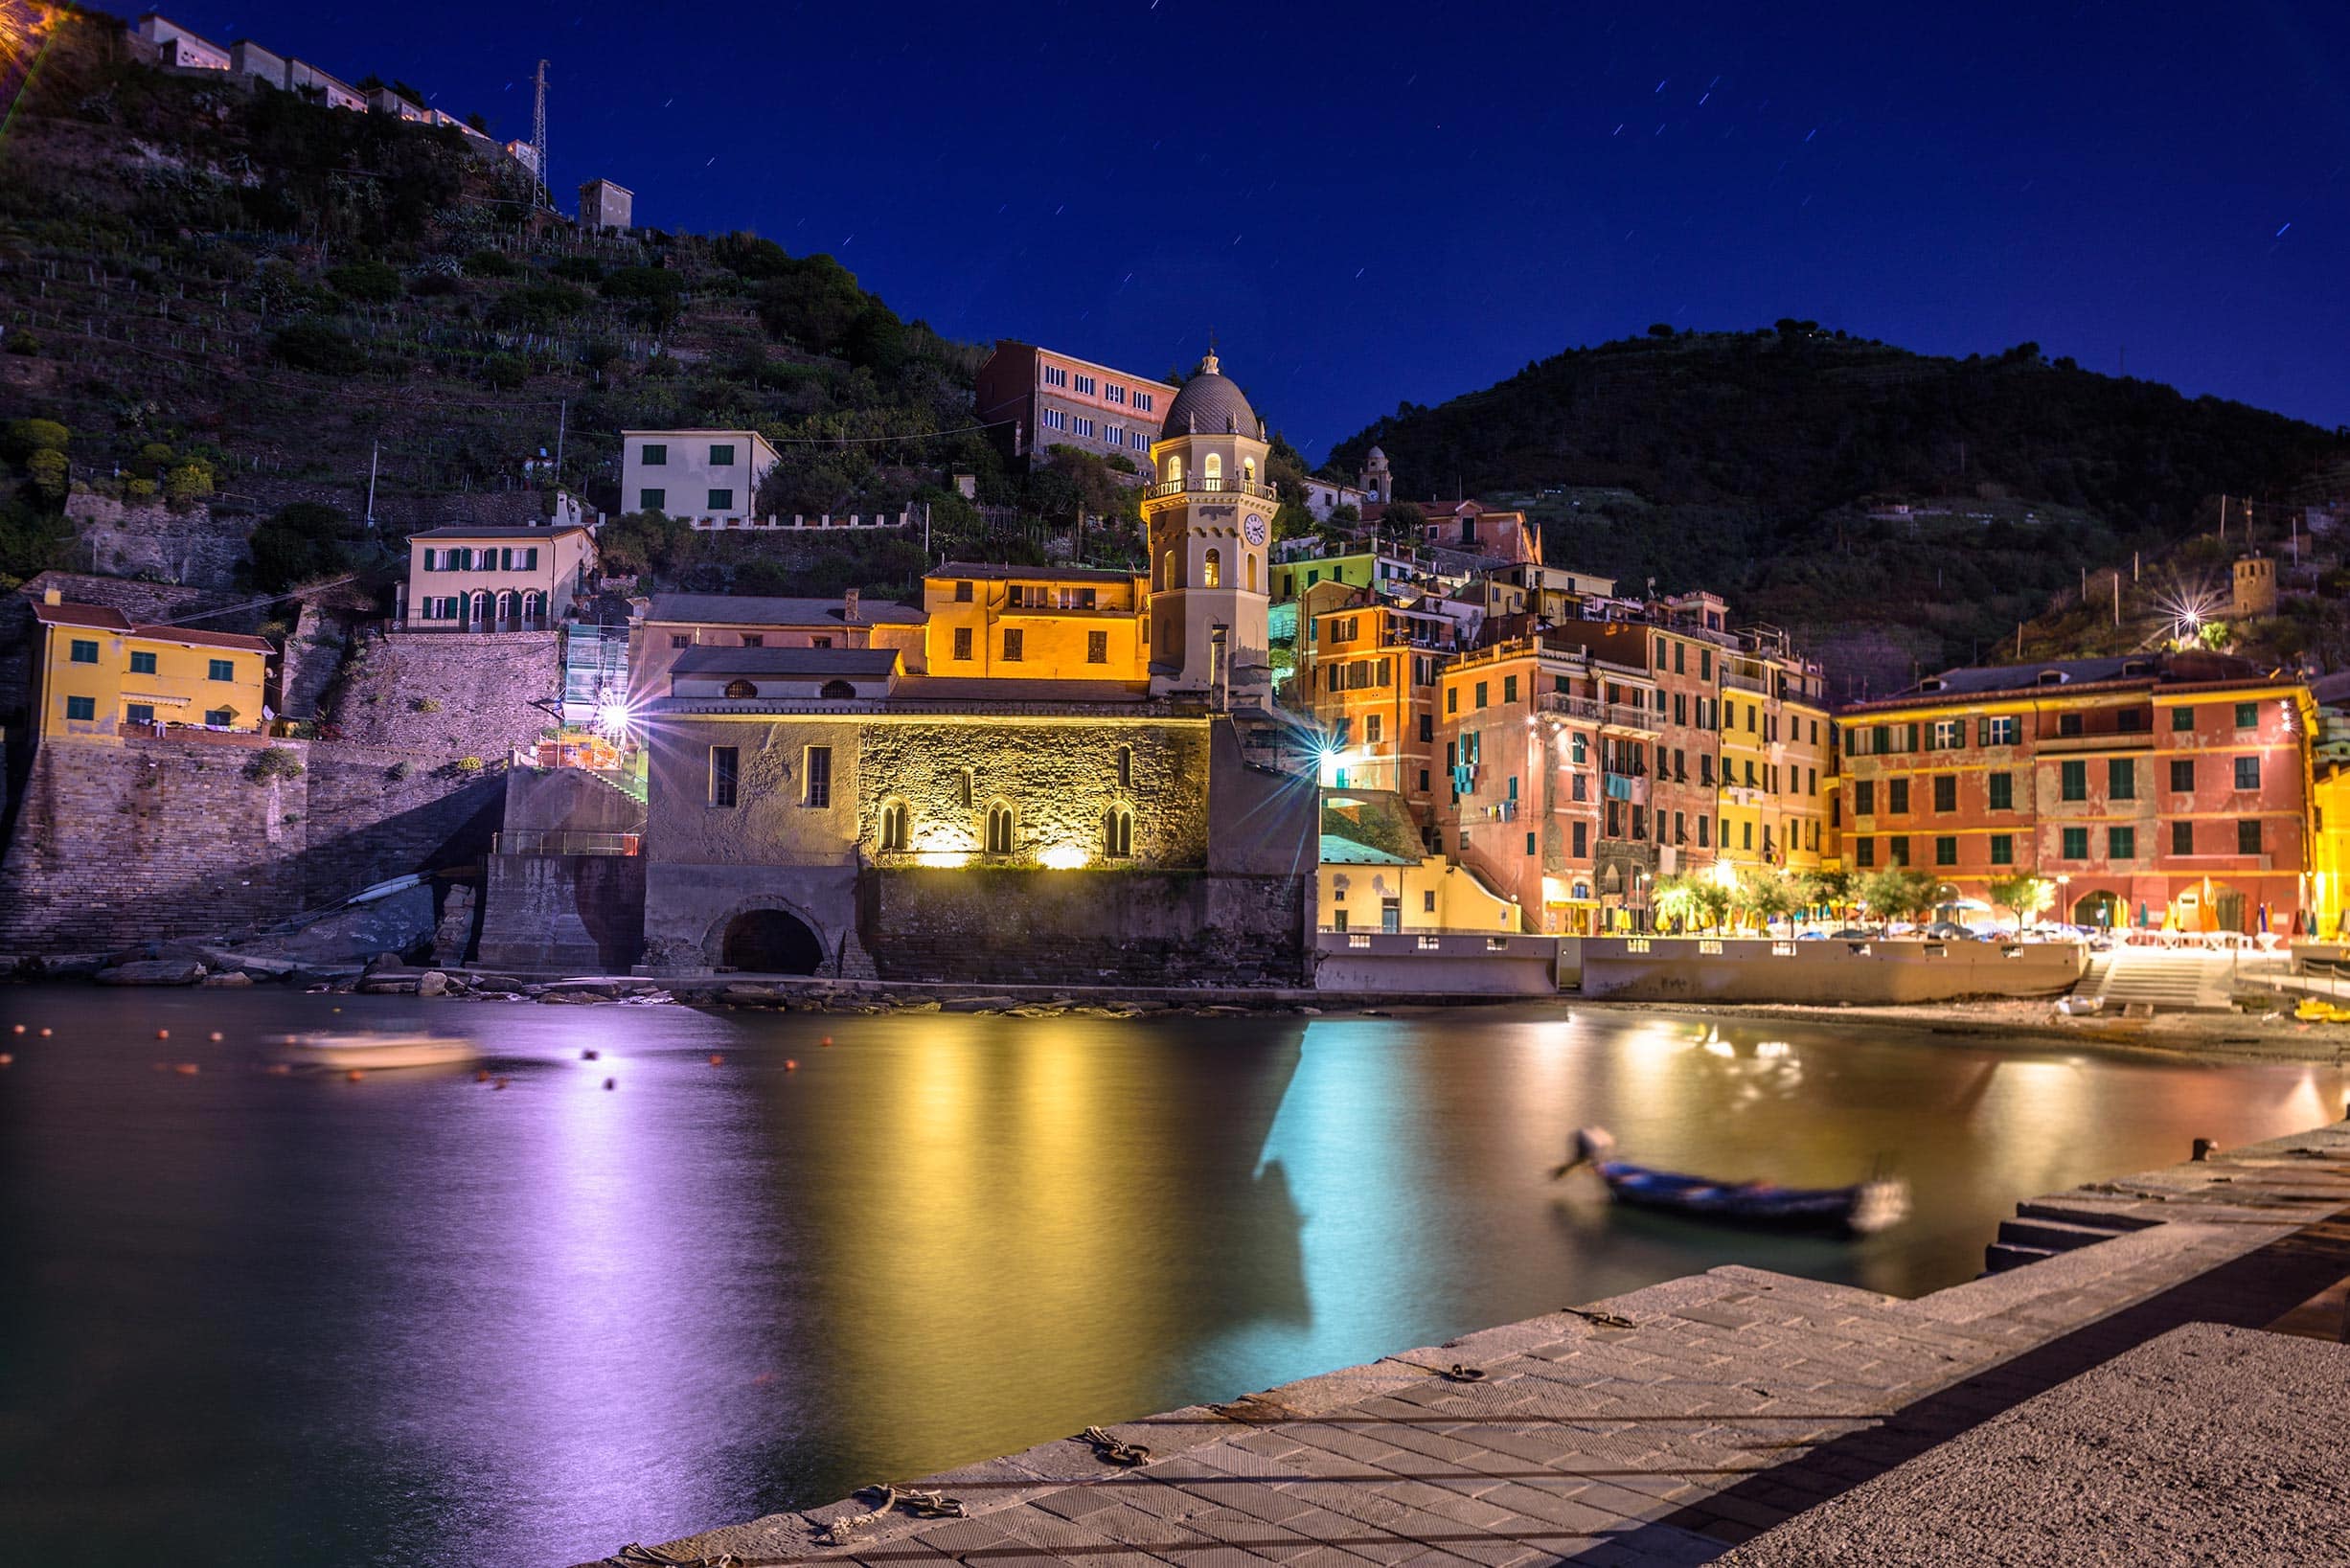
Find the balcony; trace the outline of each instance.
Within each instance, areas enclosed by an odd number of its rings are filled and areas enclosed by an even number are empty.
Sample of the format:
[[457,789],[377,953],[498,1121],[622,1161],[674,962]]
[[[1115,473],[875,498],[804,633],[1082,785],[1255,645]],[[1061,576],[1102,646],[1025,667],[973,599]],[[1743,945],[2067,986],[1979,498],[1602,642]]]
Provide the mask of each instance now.
[[492,852],[496,854],[578,855],[634,856],[640,853],[642,836],[637,833],[578,831],[550,829],[513,829],[493,834]]
[[2059,736],[2042,736],[2036,738],[2036,749],[2042,754],[2086,753],[2153,750],[2156,737],[2151,730]]
[[1537,694],[1537,705],[1540,712],[1596,722],[1603,719],[1607,706],[1596,699],[1554,693]]
[[1721,672],[1721,683],[1724,689],[1741,691],[1768,696],[1772,693],[1770,683],[1765,678],[1737,673],[1725,669]]
[[1603,774],[1603,794],[1606,799],[1646,806],[1650,800],[1650,781],[1645,774],[1608,771]]
[[1657,716],[1644,709],[1636,709],[1615,704],[1608,704],[1601,720],[1607,727],[1635,731],[1646,734],[1655,734],[1661,721]]
[[1145,486],[1142,493],[1145,500],[1201,493],[1245,496],[1277,503],[1278,498],[1272,488],[1260,482],[1225,476],[1189,475],[1181,479],[1163,480]]

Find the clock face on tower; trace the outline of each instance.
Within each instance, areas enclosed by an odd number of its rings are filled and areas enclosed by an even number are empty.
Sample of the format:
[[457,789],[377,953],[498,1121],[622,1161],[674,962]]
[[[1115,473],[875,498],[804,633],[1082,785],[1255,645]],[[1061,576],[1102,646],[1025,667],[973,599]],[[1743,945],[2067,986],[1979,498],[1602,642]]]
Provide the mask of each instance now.
[[1261,514],[1250,514],[1245,519],[1243,527],[1244,535],[1248,543],[1255,546],[1263,546],[1266,541],[1267,531],[1266,521]]

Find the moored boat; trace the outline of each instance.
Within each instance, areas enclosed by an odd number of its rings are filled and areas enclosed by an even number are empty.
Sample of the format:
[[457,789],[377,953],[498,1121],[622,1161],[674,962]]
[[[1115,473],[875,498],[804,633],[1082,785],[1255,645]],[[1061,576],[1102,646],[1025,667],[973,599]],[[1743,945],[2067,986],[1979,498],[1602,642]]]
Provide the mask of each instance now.
[[1617,1202],[1714,1221],[1788,1229],[1827,1230],[1861,1236],[1890,1227],[1907,1217],[1910,1202],[1906,1183],[1897,1178],[1875,1178],[1840,1188],[1801,1189],[1756,1181],[1724,1181],[1654,1169],[1609,1158],[1614,1139],[1602,1127],[1578,1129],[1570,1159],[1554,1171],[1555,1178],[1588,1164]]
[[339,1070],[350,1069],[371,1071],[470,1064],[479,1058],[480,1051],[469,1039],[419,1033],[316,1032],[282,1037],[287,1061]]

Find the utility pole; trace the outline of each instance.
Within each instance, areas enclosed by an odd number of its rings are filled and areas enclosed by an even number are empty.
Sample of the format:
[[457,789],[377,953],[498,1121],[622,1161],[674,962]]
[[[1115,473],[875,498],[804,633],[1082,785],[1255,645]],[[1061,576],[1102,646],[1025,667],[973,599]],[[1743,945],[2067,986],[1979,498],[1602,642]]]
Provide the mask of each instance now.
[[371,533],[376,529],[376,517],[374,510],[379,456],[379,438],[371,443],[371,461],[368,495],[364,524],[366,530]]
[[561,486],[561,469],[567,420],[567,398],[559,403],[559,429],[555,456],[555,476],[558,487]]
[[538,204],[550,210],[554,208],[548,158],[546,104],[548,60],[543,58],[537,61],[535,79],[535,101],[533,143],[538,190]]
[[2119,575],[2117,569],[2113,575],[2112,595],[2112,615],[2113,625],[2117,629],[2121,624]]

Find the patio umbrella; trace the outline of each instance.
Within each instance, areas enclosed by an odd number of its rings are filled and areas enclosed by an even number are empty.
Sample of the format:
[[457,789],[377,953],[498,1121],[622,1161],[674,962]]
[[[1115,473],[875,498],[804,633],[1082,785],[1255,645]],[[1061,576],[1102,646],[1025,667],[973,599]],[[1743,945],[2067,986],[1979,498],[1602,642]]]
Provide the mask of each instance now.
[[1982,900],[1971,898],[1959,898],[1946,906],[1953,910],[1971,912],[1989,912],[1993,906]]
[[2259,929],[2262,934],[2269,934],[2270,921],[2269,905],[2264,900],[2259,909]]
[[2137,923],[2141,929],[2148,927],[2150,923],[2149,908],[2146,900],[2140,899]]

